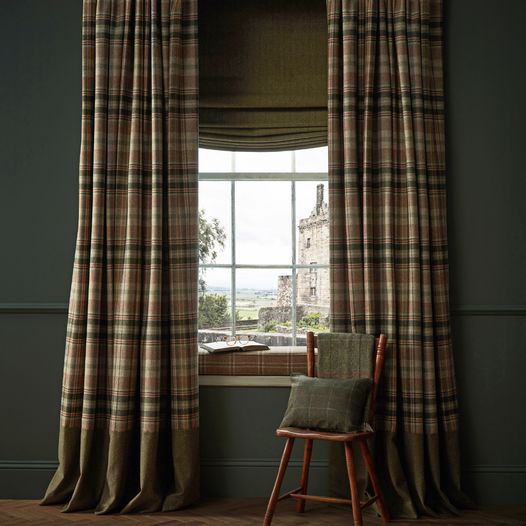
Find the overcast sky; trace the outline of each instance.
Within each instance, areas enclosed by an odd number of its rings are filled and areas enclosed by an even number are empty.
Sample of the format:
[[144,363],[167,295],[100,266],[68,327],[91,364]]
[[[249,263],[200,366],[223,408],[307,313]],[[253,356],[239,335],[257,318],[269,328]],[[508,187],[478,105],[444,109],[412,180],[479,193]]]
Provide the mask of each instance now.
[[[241,181],[236,183],[236,261],[241,264],[290,264],[292,260],[291,203],[291,183],[278,181]],[[233,167],[236,172],[290,172],[292,168],[292,156],[290,152],[251,153],[237,152],[234,163],[231,153],[200,149],[200,172],[231,172]],[[200,208],[205,210],[207,219],[217,218],[228,235],[225,247],[218,256],[216,263],[231,263],[231,228],[230,181],[205,181],[200,183]],[[239,288],[275,289],[277,285],[277,275],[290,274],[290,269],[250,269],[237,271],[237,284]],[[296,152],[296,172],[327,172],[327,147]],[[316,203],[316,187],[321,181],[296,182],[296,220],[309,216]],[[212,287],[230,287],[230,271],[226,269],[207,269],[206,283]],[[325,184],[325,200],[328,196]]]

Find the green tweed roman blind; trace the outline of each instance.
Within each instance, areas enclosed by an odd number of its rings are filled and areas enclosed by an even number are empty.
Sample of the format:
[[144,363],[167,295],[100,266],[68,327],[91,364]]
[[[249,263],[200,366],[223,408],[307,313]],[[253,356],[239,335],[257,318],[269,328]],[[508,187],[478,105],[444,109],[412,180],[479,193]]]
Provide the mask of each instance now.
[[199,0],[199,89],[200,93],[199,116],[199,139],[201,147],[237,151],[250,150],[269,151],[297,149],[327,145],[327,20],[325,0]]

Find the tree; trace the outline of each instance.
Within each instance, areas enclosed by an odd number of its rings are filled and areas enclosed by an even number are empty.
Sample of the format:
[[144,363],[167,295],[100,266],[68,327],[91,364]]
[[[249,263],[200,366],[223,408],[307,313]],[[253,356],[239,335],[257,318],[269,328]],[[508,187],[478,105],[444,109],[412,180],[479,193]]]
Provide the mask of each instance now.
[[229,314],[227,299],[225,295],[213,294],[202,294],[199,298],[199,316],[198,323],[200,329],[209,328],[220,328],[225,326],[228,322],[230,317]]
[[[206,294],[205,269],[201,268],[199,278],[199,289],[200,293],[199,302],[199,312],[198,325],[200,329],[224,326],[229,320],[229,310],[226,296],[217,294]],[[224,248],[226,233],[216,217],[208,221],[205,216],[205,212],[202,208],[199,213],[199,260],[201,264],[208,263],[214,263],[218,254],[218,250]]]
[[[224,229],[217,218],[209,220],[205,217],[205,212],[202,208],[199,213],[199,260],[201,264],[210,263],[214,263],[217,257],[219,248],[223,249],[225,244],[226,236]],[[199,288],[202,296],[206,291],[206,283],[204,279],[206,270],[202,268],[200,272],[199,281]]]
[[311,312],[307,314],[300,320],[299,325],[300,327],[311,328],[318,328],[320,324],[321,313],[317,312]]

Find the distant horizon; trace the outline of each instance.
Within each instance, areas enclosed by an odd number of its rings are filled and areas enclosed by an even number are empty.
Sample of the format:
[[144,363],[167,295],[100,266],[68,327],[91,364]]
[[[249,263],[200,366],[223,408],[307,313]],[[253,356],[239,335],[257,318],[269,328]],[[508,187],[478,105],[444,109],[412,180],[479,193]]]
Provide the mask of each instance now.
[[[237,287],[238,292],[239,291],[246,290],[254,291],[273,292],[277,292],[278,288],[277,287],[272,289],[265,288],[251,287]],[[230,286],[207,286],[207,290],[213,291],[217,290],[224,291],[228,291],[230,290]]]
[[[291,275],[291,269],[271,269],[263,268],[259,269],[236,269],[236,286],[237,290],[278,291],[278,276]],[[206,284],[207,288],[225,289],[229,289],[231,284],[231,268],[207,268],[203,278]]]

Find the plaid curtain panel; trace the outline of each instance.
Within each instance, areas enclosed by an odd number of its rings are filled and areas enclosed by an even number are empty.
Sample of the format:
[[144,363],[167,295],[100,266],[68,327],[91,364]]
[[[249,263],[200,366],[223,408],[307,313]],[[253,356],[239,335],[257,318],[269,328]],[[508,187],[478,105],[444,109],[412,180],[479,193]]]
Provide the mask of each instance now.
[[82,134],[80,161],[80,213],[68,321],[60,423],[59,466],[42,503],[47,504],[66,503],[66,512],[94,508],[98,513],[170,510],[192,503],[198,497],[198,374],[197,370],[198,188],[197,163],[198,128],[197,109],[197,0],[84,0],[82,47],[83,51]]
[[331,302],[332,331],[386,334],[389,340],[376,420],[376,460],[393,516],[415,517],[419,514],[453,510],[468,503],[460,489],[457,396],[450,338],[446,212],[446,189],[442,47],[442,0],[328,0],[329,44],[329,155]]

